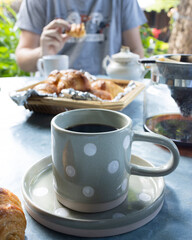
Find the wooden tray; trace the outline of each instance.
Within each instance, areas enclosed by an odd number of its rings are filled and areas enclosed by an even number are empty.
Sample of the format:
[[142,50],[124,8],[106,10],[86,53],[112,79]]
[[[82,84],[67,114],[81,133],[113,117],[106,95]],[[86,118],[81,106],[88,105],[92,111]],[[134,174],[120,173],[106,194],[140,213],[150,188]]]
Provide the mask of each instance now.
[[[59,98],[47,97],[30,97],[24,105],[25,108],[30,110],[31,111],[44,113],[49,114],[57,114],[64,111],[73,109],[82,108],[101,108],[115,110],[121,110],[127,106],[144,88],[145,86],[143,83],[135,81],[136,87],[124,96],[118,101],[114,102],[106,101],[102,102],[98,101],[82,100],[76,100],[65,98],[57,97]],[[118,84],[123,87],[126,87],[127,85],[130,81],[129,80],[109,79],[112,81]],[[34,87],[36,85],[40,83],[36,83],[36,84],[31,85],[21,89],[17,90],[17,92],[27,90]]]

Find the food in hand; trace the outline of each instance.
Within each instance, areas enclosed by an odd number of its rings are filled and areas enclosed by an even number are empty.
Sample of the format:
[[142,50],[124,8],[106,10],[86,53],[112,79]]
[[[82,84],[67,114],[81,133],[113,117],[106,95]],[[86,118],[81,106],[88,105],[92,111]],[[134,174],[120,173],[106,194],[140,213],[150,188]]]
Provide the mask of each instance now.
[[6,240],[10,239],[11,240],[23,240],[25,239],[26,219],[24,213],[22,209],[21,203],[18,197],[14,194],[8,190],[3,188],[0,188],[0,239],[2,240]]
[[71,27],[70,30],[66,31],[66,33],[67,35],[72,37],[79,38],[84,37],[86,34],[85,26],[84,23],[80,23],[80,24],[73,23],[72,25],[71,23]]

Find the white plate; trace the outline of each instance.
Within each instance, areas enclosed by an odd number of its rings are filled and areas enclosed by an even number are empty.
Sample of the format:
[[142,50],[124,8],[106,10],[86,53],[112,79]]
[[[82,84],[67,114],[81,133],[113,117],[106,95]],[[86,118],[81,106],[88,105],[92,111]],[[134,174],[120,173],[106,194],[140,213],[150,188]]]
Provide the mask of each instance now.
[[[52,161],[51,156],[49,156],[36,163],[28,170],[23,179],[22,187],[22,191],[24,199],[24,205],[30,215],[41,224],[49,228],[62,233],[82,237],[101,237],[117,235],[134,230],[144,225],[153,219],[159,212],[163,204],[164,196],[164,181],[163,177],[152,177],[130,176],[130,185],[128,195],[125,201],[119,206],[111,210],[100,213],[82,213],[71,210],[63,206],[57,200],[53,188]],[[146,166],[152,166],[150,163],[138,157],[132,155],[131,162],[135,164]]]

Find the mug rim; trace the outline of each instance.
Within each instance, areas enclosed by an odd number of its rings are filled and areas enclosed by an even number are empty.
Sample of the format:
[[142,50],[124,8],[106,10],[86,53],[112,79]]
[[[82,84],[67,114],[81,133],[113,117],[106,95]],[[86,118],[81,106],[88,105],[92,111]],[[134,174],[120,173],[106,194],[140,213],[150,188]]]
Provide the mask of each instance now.
[[[106,109],[86,108],[88,109],[75,109],[60,113],[53,117],[53,118],[51,121],[51,127],[52,125],[55,129],[59,131],[68,133],[72,134],[81,135],[103,135],[116,133],[122,131],[126,128],[131,126],[132,122],[132,120],[130,117],[123,113],[117,111]],[[62,116],[68,114],[70,114],[70,112],[82,112],[85,111],[95,111],[110,112],[114,114],[116,114],[122,117],[127,120],[127,123],[123,126],[120,128],[114,129],[116,130],[101,132],[79,132],[68,130],[59,126],[56,124],[56,120]]]
[[56,59],[67,58],[68,60],[69,56],[67,55],[46,55],[41,57],[43,58],[41,59],[47,60],[52,59]]

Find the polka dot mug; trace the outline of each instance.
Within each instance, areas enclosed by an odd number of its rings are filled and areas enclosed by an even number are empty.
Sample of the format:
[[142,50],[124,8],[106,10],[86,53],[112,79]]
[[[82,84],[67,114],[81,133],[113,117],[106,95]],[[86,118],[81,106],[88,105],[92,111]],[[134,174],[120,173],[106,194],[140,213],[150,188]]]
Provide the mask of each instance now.
[[[132,130],[132,120],[126,115],[116,111],[101,109],[78,109],[61,113],[52,118],[51,125],[52,153],[53,172],[54,180],[53,185],[58,201],[67,207],[74,210],[82,212],[99,212],[111,209],[121,204],[127,196],[129,184],[129,177],[131,174],[145,176],[163,176],[172,172],[177,166],[179,162],[179,156],[178,149],[172,141],[163,136],[151,133],[137,133]],[[133,141],[146,141],[162,145],[169,149],[172,155],[169,161],[163,166],[151,168],[135,165],[130,163],[131,153],[131,146]]]

